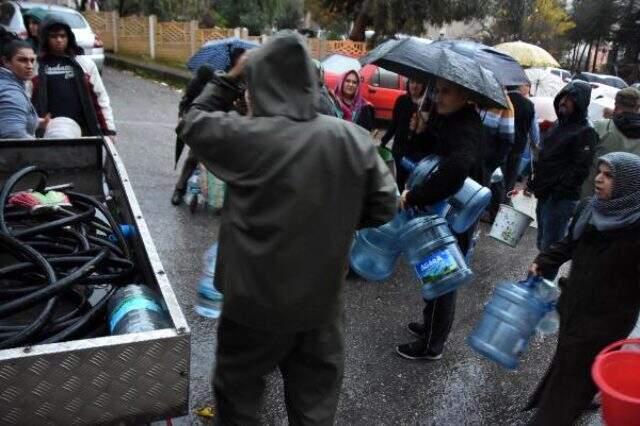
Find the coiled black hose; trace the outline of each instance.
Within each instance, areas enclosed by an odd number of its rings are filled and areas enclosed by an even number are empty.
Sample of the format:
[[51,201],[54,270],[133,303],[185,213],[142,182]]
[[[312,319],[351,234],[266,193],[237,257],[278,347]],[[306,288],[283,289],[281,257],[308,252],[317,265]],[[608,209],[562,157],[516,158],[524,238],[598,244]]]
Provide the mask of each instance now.
[[[33,165],[21,169],[9,177],[0,191],[0,250],[15,261],[7,263],[4,255],[0,267],[0,349],[26,344],[58,342],[73,338],[99,335],[105,331],[105,314],[107,303],[119,286],[131,283],[137,276],[133,255],[116,219],[105,205],[93,197],[73,191],[65,191],[73,207],[58,207],[39,209],[37,214],[28,209],[7,206],[7,202],[15,187],[26,177],[34,174],[40,176],[39,188],[45,188],[48,174]],[[105,292],[96,302],[89,303],[88,298],[97,288]]]

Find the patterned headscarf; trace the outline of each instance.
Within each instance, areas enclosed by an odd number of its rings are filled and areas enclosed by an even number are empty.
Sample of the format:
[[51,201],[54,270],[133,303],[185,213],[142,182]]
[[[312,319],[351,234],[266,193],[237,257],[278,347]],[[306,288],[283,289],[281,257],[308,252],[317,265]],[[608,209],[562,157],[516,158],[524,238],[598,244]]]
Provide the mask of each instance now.
[[640,157],[631,153],[621,152],[612,152],[599,158],[598,165],[605,164],[610,167],[613,179],[612,197],[608,200],[601,200],[596,197],[592,197],[576,222],[574,229],[574,239],[578,239],[582,234],[587,224],[592,224],[598,231],[607,231],[619,229],[632,225],[640,220]]
[[[340,80],[335,91],[336,97],[343,114],[343,119],[347,121],[355,122],[363,107],[367,105],[367,101],[362,97],[361,92],[362,83],[358,71],[352,70],[345,73]],[[343,87],[347,77],[352,74],[355,75],[358,81],[358,85],[351,104],[348,104],[344,99]]]

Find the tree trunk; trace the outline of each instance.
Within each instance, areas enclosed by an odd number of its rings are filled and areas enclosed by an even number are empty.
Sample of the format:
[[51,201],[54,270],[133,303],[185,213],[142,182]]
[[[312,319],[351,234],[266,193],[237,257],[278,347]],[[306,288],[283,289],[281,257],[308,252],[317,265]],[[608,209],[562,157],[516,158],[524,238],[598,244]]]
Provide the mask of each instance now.
[[585,63],[584,70],[587,71],[589,70],[590,63],[593,44],[593,40],[589,42],[589,47],[586,60]]
[[582,63],[588,44],[587,46],[586,42],[582,49],[582,51],[579,56],[577,60],[577,64],[576,71],[582,71]]
[[369,24],[370,18],[369,14],[370,8],[369,10],[370,0],[364,0],[359,9],[356,17],[354,21],[353,27],[350,33],[349,38],[351,40],[360,42],[364,42],[366,39],[365,33],[368,22]]
[[573,45],[572,51],[572,55],[570,68],[572,72],[572,73],[576,71],[577,67],[576,65],[578,56],[579,46],[579,42],[575,42]]
[[600,43],[600,39],[598,38],[596,41],[594,55],[592,66],[592,72],[596,72],[596,68],[598,56],[598,52]]

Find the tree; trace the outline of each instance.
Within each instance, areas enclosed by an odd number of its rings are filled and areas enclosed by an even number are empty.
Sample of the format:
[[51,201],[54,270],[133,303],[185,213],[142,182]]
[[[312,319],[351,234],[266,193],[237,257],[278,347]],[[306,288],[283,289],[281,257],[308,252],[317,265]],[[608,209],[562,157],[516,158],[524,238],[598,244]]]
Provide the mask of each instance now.
[[[589,71],[595,68],[597,53],[601,45],[612,39],[612,30],[615,24],[621,19],[623,9],[621,0],[574,0],[572,14],[576,24],[574,29],[570,32],[570,37],[574,45],[574,53],[571,66],[574,69],[585,69]],[[584,53],[587,53],[585,60],[583,64]],[[593,64],[590,60],[592,56],[593,51]]]
[[354,24],[349,38],[358,41],[365,41],[365,29],[370,26],[375,30],[378,37],[393,35],[399,32],[414,33],[419,34],[423,32],[427,23],[438,25],[456,20],[466,20],[485,17],[490,0],[322,0],[325,7],[332,13],[352,17]]
[[247,27],[251,35],[260,35],[265,29],[268,33],[273,27],[288,28],[297,28],[302,16],[302,0],[220,0],[215,2],[215,7],[224,18],[227,23],[234,27]]

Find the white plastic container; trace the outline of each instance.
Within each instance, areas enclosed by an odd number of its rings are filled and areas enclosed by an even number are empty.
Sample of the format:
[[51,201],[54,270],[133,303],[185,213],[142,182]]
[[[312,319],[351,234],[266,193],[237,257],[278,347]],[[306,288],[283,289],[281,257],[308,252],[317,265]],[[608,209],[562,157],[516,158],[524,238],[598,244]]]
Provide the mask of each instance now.
[[490,236],[499,241],[503,242],[512,247],[516,247],[524,234],[530,223],[534,220],[531,216],[512,207],[504,204],[501,204],[493,225],[489,234]]

